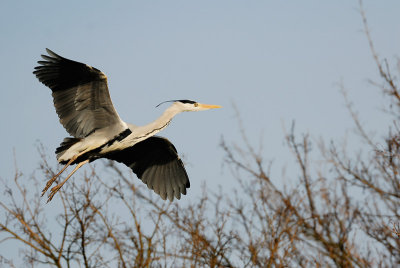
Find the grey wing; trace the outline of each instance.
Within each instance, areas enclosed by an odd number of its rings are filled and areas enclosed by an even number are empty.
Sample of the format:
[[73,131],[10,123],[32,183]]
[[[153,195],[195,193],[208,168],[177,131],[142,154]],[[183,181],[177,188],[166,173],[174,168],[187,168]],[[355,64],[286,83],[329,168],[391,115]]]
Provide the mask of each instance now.
[[109,153],[103,157],[123,163],[132,169],[137,176],[151,189],[161,196],[164,200],[167,198],[171,201],[175,198],[180,199],[181,194],[186,194],[186,189],[190,187],[190,183],[187,173],[181,160],[178,156],[177,152],[173,144],[166,139],[158,136],[153,136],[126,149]]
[[60,56],[48,49],[46,49],[49,55],[41,55],[45,61],[37,61],[41,65],[36,67],[34,73],[40,82],[51,88],[55,107],[61,123],[70,135],[79,138],[85,137],[99,129],[114,125],[119,126],[122,130],[126,127],[113,106],[108,89],[107,78],[104,73],[95,68],[88,65],[67,59]]

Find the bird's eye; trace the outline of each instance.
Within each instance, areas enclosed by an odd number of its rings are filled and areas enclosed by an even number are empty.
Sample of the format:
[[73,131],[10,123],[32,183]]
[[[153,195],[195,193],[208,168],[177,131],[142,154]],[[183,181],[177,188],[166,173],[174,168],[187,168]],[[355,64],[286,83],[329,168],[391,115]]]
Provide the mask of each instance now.
[[194,103],[194,106],[197,107],[198,107],[198,103]]

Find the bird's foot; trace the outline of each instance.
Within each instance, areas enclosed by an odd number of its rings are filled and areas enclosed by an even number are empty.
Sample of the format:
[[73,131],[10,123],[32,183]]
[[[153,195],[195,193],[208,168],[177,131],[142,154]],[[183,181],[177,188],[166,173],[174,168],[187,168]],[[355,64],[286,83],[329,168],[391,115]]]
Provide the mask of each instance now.
[[47,182],[46,185],[42,191],[41,197],[42,196],[43,196],[54,182],[57,178],[57,176],[55,176]]
[[50,190],[50,193],[48,197],[47,203],[51,201],[54,196],[59,190],[63,185],[65,183],[61,183],[57,185]]
[[[47,182],[45,187],[42,191],[41,197],[42,196],[43,196],[54,182],[64,171],[71,163],[77,159],[78,155],[73,157],[68,161],[68,162],[62,169],[59,173],[54,176]],[[49,202],[49,201],[50,200],[46,201]],[[54,194],[53,195],[54,197]]]
[[[84,161],[79,163],[69,175],[60,183],[51,189],[51,191],[48,198],[47,203],[51,201],[54,196],[64,184],[80,167],[89,162],[88,158],[87,160]],[[51,184],[49,180],[48,184],[50,183],[50,185],[47,185],[46,184],[47,189],[53,183],[52,181]],[[73,160],[69,161],[72,162],[72,161]],[[65,167],[64,168],[65,170]]]

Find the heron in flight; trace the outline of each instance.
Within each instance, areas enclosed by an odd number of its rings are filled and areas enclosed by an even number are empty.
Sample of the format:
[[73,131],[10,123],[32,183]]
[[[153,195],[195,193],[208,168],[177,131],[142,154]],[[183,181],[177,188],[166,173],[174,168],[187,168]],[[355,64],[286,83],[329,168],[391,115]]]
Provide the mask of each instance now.
[[61,123],[72,137],[66,137],[56,150],[57,161],[64,165],[60,172],[50,179],[42,191],[42,197],[69,165],[77,164],[72,172],[61,182],[50,190],[47,202],[51,201],[55,194],[74,173],[85,164],[100,158],[106,158],[125,164],[151,189],[165,200],[167,198],[171,201],[175,198],[180,199],[181,194],[186,194],[186,189],[190,187],[189,178],[182,162],[173,144],[165,138],[155,135],[168,126],[174,116],[181,112],[205,110],[222,107],[217,105],[202,104],[191,100],[179,100],[167,101],[172,103],[159,118],[144,126],[137,126],[124,122],[119,116],[113,105],[109,94],[106,75],[94,67],[62,57],[47,48],[48,55],[42,55],[43,61],[37,61],[40,65],[36,67],[34,72],[39,81],[51,89],[55,108]]

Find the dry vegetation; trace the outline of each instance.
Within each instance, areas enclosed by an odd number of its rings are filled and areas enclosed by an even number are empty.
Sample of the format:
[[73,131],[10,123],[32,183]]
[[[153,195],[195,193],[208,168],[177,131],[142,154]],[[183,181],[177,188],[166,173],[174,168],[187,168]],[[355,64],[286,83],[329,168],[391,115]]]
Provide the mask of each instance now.
[[[62,201],[57,214],[47,212],[44,200],[40,199],[39,190],[24,185],[43,185],[42,176],[51,177],[57,167],[50,167],[42,150],[41,174],[30,179],[15,173],[13,191],[5,185],[4,193],[9,201],[1,204],[0,232],[1,244],[17,240],[26,264],[35,267],[45,263],[59,267],[298,267],[394,267],[400,265],[400,158],[400,95],[398,82],[392,75],[387,61],[379,59],[373,47],[363,11],[362,13],[367,37],[382,80],[376,83],[391,103],[388,115],[394,120],[384,140],[374,141],[360,123],[350,103],[348,107],[364,145],[363,154],[348,154],[341,145],[321,143],[316,149],[323,158],[324,169],[316,168],[317,163],[310,161],[311,143],[308,135],[296,135],[293,127],[287,135],[286,142],[297,164],[297,176],[287,185],[276,184],[279,178],[272,178],[262,152],[257,152],[246,140],[245,133],[240,146],[223,141],[220,146],[226,153],[225,162],[239,184],[237,192],[226,193],[222,190],[212,194],[205,188],[200,199],[187,206],[153,199],[134,177],[107,162],[114,173],[110,178],[105,179],[95,172],[79,177],[65,186],[58,197]],[[2,252],[1,263],[11,267],[15,264]],[[47,218],[56,218],[56,223],[48,224]]]

